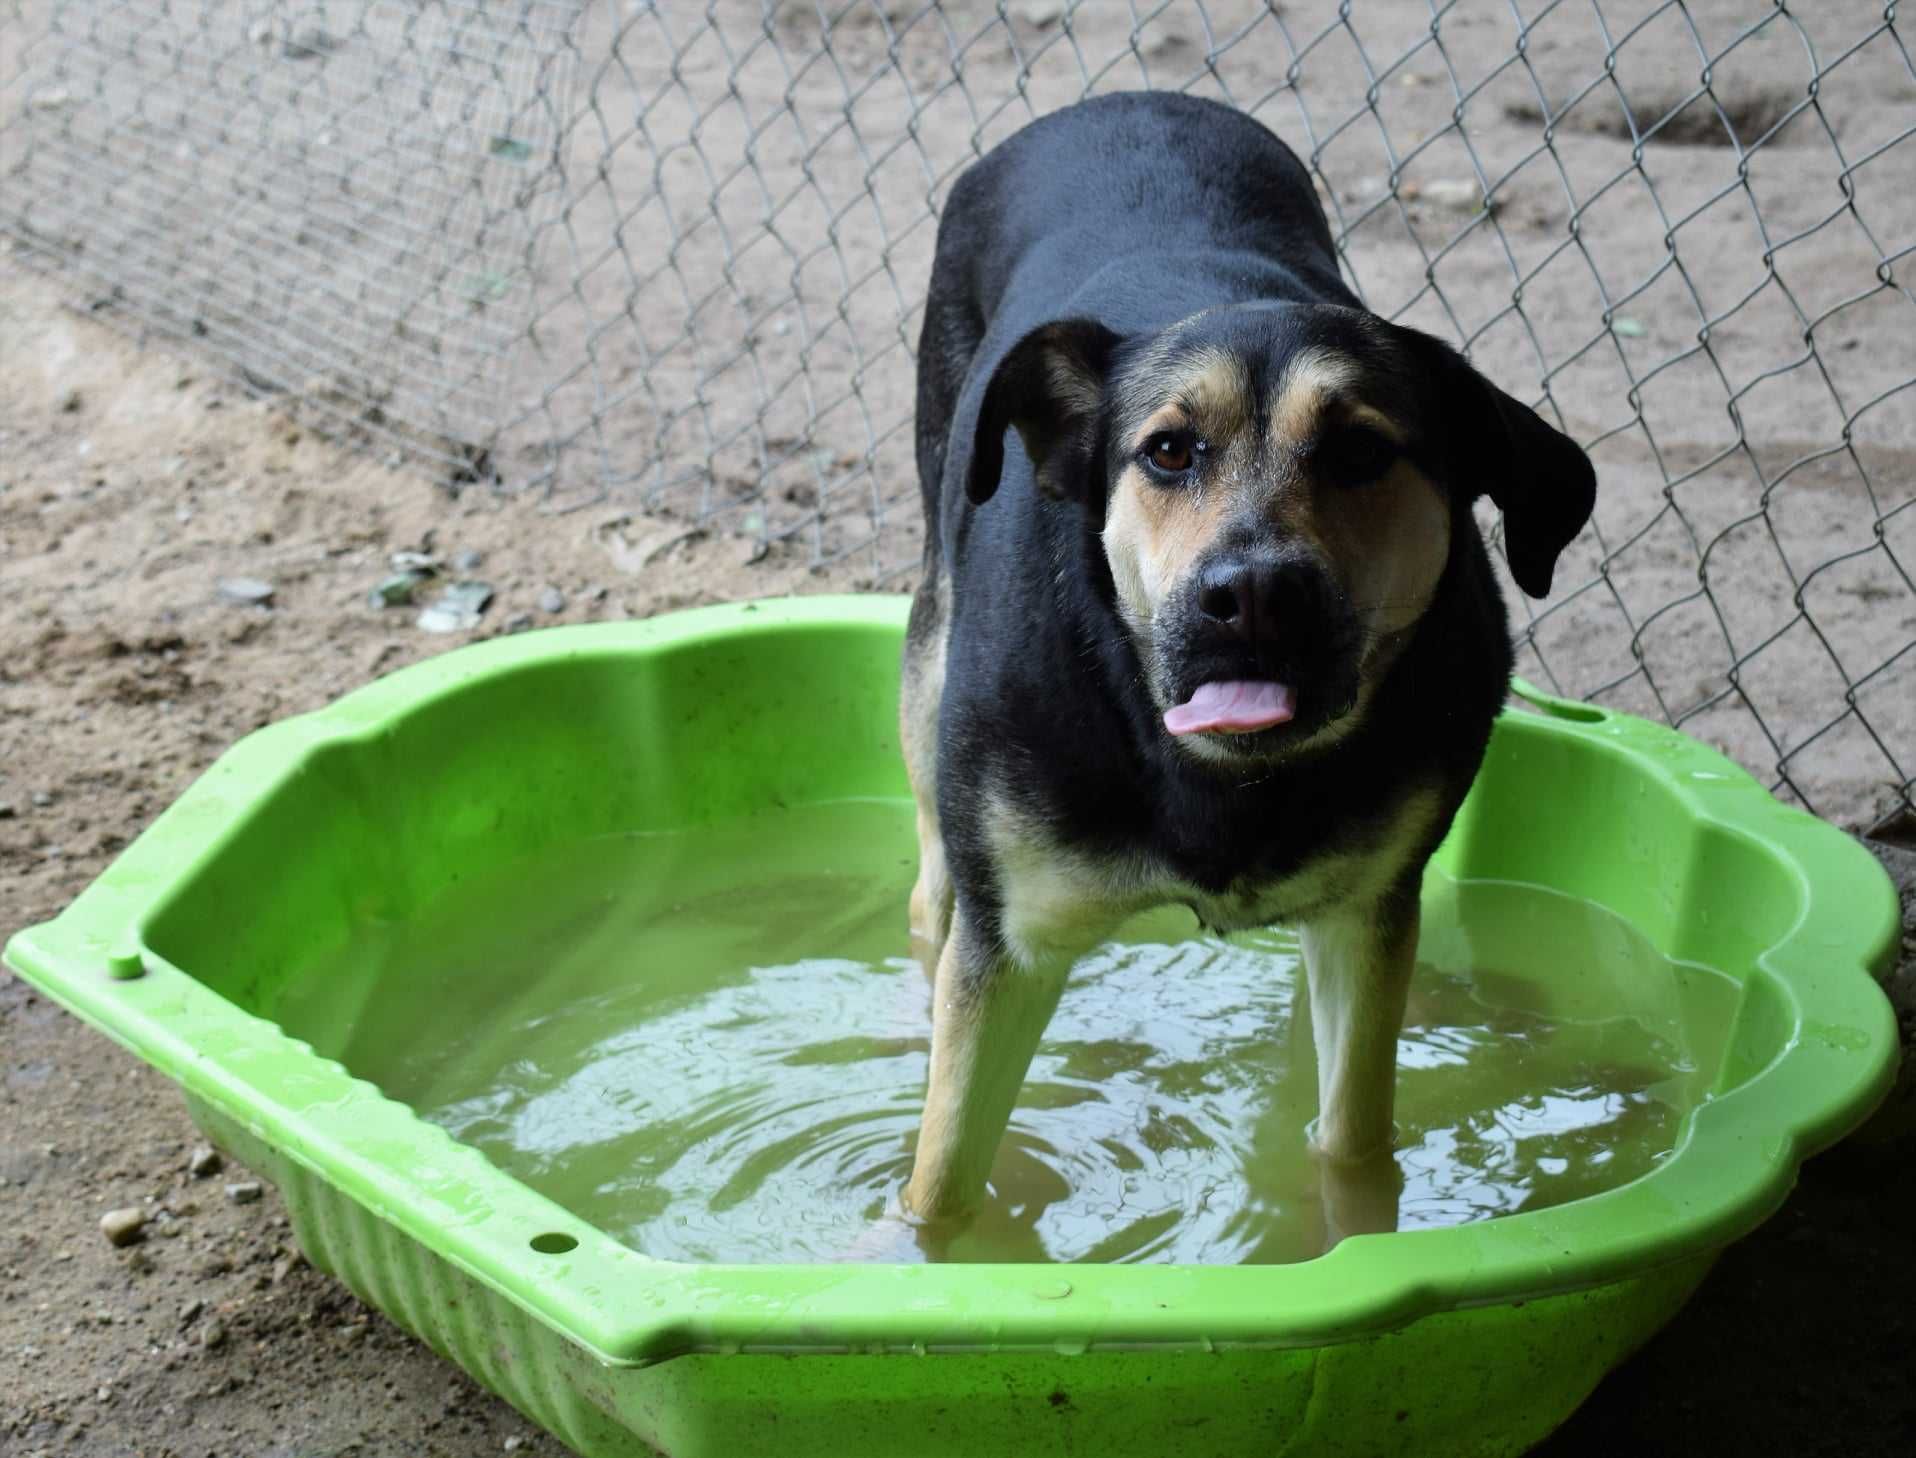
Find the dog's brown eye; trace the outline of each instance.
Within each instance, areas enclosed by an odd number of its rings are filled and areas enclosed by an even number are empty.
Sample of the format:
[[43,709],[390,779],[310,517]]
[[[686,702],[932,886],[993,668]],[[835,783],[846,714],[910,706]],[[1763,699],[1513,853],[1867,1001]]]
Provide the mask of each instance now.
[[1319,476],[1334,485],[1351,486],[1364,484],[1381,475],[1396,459],[1399,449],[1391,442],[1368,430],[1349,430],[1333,435],[1314,452]]
[[1165,434],[1153,438],[1147,449],[1148,459],[1158,470],[1168,474],[1181,473],[1191,468],[1195,454],[1193,441],[1187,436],[1175,434]]

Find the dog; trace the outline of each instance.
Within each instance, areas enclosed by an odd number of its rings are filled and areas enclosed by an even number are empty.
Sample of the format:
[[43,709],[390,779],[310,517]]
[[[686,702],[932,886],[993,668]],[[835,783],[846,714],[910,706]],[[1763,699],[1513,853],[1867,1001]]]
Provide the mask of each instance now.
[[1024,1077],[1074,961],[1142,908],[1180,902],[1220,933],[1282,922],[1299,926],[1319,1073],[1315,1153],[1333,1163],[1389,1159],[1396,1049],[1418,939],[1420,874],[1473,781],[1514,668],[1507,613],[1471,504],[1485,494],[1501,509],[1508,566],[1520,589],[1539,598],[1594,506],[1595,474],[1581,449],[1435,339],[1368,313],[1341,280],[1331,234],[1304,165],[1273,133],[1240,111],[1175,93],[1108,94],[1038,119],[972,165],[955,183],[939,227],[918,358],[916,448],[925,512],[925,556],[903,647],[900,738],[915,799],[920,862],[909,910],[914,947],[932,976],[934,1011],[927,1098],[902,1205],[919,1225],[961,1219],[977,1208]]

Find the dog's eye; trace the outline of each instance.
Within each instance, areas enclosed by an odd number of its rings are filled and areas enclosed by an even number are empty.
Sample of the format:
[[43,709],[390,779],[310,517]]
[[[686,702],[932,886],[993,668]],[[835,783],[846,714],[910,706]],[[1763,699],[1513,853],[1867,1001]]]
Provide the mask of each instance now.
[[1158,434],[1147,443],[1145,455],[1151,466],[1164,475],[1179,475],[1189,470],[1203,447],[1190,435],[1180,432]]
[[1383,474],[1396,458],[1398,451],[1393,443],[1377,433],[1362,429],[1341,431],[1325,440],[1315,452],[1317,470],[1321,478],[1334,485],[1351,486],[1364,484]]

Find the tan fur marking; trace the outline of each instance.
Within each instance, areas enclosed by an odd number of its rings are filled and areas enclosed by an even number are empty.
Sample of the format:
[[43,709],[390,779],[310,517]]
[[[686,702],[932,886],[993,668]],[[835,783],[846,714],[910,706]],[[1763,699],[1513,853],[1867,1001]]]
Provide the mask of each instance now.
[[954,893],[947,866],[937,808],[937,728],[944,680],[950,616],[948,580],[940,577],[933,600],[934,628],[925,642],[908,642],[903,667],[900,701],[900,742],[917,808],[919,871],[909,902],[909,924],[915,952],[928,976],[932,976],[949,933]]
[[1239,504],[1239,495],[1229,481],[1217,481],[1200,488],[1167,490],[1150,481],[1135,463],[1122,471],[1112,495],[1104,532],[1104,544],[1127,621],[1135,632],[1148,632],[1158,608],[1176,588]]
[[1319,429],[1331,401],[1356,385],[1361,378],[1361,366],[1346,356],[1323,348],[1299,351],[1286,367],[1270,416],[1270,437],[1279,450],[1289,450],[1312,438]]
[[1397,633],[1417,622],[1429,604],[1449,556],[1451,514],[1439,488],[1408,461],[1400,459],[1378,480],[1354,489],[1320,487],[1314,491],[1312,516],[1322,542],[1371,637]]
[[1206,442],[1208,463],[1202,485],[1169,489],[1155,484],[1135,462],[1121,472],[1111,492],[1103,539],[1126,620],[1136,634],[1147,634],[1159,608],[1240,504],[1254,444],[1249,438],[1253,403],[1249,396],[1249,381],[1239,361],[1220,350],[1199,354],[1177,377],[1163,381],[1159,389],[1168,398],[1131,437],[1133,451],[1141,450],[1155,434],[1190,428]]
[[1215,448],[1239,437],[1249,427],[1252,404],[1249,380],[1237,358],[1221,350],[1208,350],[1192,357],[1176,378],[1163,383],[1171,398],[1133,435],[1132,452],[1141,451],[1152,436],[1169,430],[1190,429]]
[[1071,961],[1102,941],[1123,918],[1152,899],[1133,870],[1117,860],[1095,860],[1077,856],[1059,844],[1045,827],[1016,810],[1001,794],[988,793],[983,823],[999,878],[1002,899],[1000,935],[1013,964],[1028,969],[1061,958]]

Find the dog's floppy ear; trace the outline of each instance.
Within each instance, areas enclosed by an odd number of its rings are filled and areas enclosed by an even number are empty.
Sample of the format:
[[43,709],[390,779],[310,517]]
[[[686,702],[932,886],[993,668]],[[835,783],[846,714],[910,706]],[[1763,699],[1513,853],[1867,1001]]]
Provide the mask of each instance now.
[[1015,428],[1032,463],[1039,488],[1051,497],[1079,498],[1096,446],[1096,431],[1110,360],[1120,337],[1094,320],[1070,319],[1042,325],[1025,335],[1003,358],[991,378],[980,410],[966,485],[968,500],[979,505],[994,495],[1002,476],[1005,432]]
[[1450,445],[1448,455],[1453,489],[1488,495],[1503,513],[1505,551],[1514,580],[1533,599],[1548,595],[1558,556],[1580,532],[1592,513],[1596,488],[1595,473],[1584,451],[1572,440],[1545,422],[1537,413],[1490,382],[1451,347],[1429,336],[1418,336],[1428,356],[1433,353],[1439,397]]

